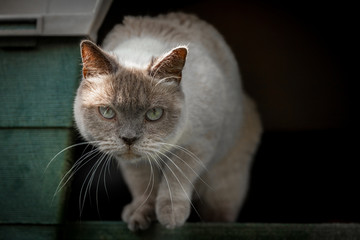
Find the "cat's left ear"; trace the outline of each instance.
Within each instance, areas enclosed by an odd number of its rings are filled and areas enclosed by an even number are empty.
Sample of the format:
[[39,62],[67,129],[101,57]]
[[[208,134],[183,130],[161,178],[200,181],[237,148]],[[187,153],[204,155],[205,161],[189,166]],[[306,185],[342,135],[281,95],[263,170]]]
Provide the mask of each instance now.
[[115,60],[108,54],[102,50],[94,43],[88,40],[83,40],[80,45],[83,69],[82,70],[84,79],[92,76],[104,74],[109,74],[114,71],[116,67]]
[[173,49],[160,58],[156,59],[150,64],[149,69],[149,75],[154,78],[168,82],[175,82],[179,84],[181,80],[182,75],[182,71],[184,67],[188,50],[186,47],[182,46]]

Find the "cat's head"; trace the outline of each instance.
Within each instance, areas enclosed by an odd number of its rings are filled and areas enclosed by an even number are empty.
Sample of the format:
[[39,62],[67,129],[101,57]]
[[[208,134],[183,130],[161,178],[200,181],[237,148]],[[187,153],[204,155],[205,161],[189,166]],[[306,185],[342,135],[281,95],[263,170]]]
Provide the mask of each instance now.
[[184,47],[174,48],[162,56],[155,56],[149,63],[148,67],[141,69],[129,68],[121,65],[114,56],[104,51],[93,43],[87,40],[80,43],[83,68],[83,79],[78,89],[74,107],[75,120],[80,133],[87,141],[92,142],[102,151],[120,159],[130,160],[135,159],[141,159],[160,154],[159,151],[175,141],[181,130],[184,97],[180,83],[188,48]]

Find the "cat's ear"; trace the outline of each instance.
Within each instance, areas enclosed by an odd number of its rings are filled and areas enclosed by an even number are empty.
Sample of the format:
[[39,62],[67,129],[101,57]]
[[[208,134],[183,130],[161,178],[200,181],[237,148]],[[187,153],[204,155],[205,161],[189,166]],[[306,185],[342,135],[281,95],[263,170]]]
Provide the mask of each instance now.
[[149,67],[149,73],[151,77],[162,80],[167,81],[165,82],[173,81],[177,83],[180,83],[182,75],[182,71],[185,64],[186,58],[188,51],[187,47],[178,47],[173,49],[160,58],[153,60]]
[[83,69],[82,70],[84,79],[92,76],[104,74],[109,74],[115,71],[116,66],[115,61],[111,56],[102,50],[94,43],[88,40],[83,40],[80,45]]

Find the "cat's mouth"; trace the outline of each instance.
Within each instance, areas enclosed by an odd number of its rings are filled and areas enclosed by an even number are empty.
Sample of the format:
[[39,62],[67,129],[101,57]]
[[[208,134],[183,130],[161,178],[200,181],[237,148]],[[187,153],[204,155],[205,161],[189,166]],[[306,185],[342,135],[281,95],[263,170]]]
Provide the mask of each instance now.
[[138,152],[131,148],[128,148],[126,151],[121,153],[117,154],[118,158],[126,160],[138,159],[142,157],[142,155],[138,153]]

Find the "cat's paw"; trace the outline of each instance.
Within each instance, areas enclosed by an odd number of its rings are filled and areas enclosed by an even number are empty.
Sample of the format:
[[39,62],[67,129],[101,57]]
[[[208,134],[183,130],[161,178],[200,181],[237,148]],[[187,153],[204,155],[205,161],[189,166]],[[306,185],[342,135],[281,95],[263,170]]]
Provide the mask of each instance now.
[[179,227],[183,225],[189,216],[190,214],[190,205],[189,201],[185,200],[174,200],[172,203],[171,200],[164,200],[162,201],[158,201],[156,205],[156,213],[158,221],[164,226],[169,229],[174,229],[175,227]]
[[144,230],[148,228],[153,220],[155,220],[155,215],[154,204],[150,202],[138,201],[133,201],[133,202],[125,206],[122,213],[122,220],[128,224],[128,227],[131,231]]

